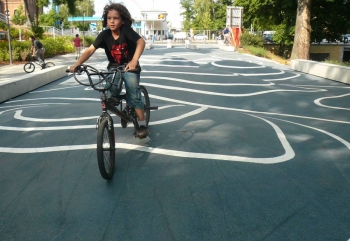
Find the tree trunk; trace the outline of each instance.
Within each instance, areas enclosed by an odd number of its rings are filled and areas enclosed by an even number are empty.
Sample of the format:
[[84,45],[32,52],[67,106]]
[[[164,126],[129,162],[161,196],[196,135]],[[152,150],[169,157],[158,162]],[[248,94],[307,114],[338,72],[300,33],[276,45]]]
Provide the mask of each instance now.
[[294,42],[291,57],[291,59],[309,59],[310,55],[309,53],[310,49],[311,37],[311,26],[310,22],[311,18],[311,4],[312,0],[298,0],[298,5],[296,22],[295,29]]
[[32,20],[31,20],[29,11],[28,2],[27,0],[23,0],[24,4],[25,13],[27,17],[27,19],[32,26]]

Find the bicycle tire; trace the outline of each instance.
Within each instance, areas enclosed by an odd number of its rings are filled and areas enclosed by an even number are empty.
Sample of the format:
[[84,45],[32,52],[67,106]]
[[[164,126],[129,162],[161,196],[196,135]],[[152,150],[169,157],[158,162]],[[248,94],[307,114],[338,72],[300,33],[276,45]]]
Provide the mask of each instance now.
[[115,139],[114,132],[113,123],[112,119],[112,126],[110,130],[108,130],[108,119],[104,119],[99,123],[98,127],[97,142],[97,155],[99,170],[102,177],[107,180],[111,179],[113,177],[115,164]]
[[140,85],[141,97],[144,104],[144,108],[145,116],[146,125],[148,126],[150,118],[150,108],[149,110],[150,105],[150,101],[147,89],[144,86]]
[[32,73],[35,69],[35,65],[32,63],[26,63],[23,68],[25,69],[23,70],[27,73]]
[[46,62],[45,64],[45,68],[47,68],[55,66],[56,65],[52,62]]

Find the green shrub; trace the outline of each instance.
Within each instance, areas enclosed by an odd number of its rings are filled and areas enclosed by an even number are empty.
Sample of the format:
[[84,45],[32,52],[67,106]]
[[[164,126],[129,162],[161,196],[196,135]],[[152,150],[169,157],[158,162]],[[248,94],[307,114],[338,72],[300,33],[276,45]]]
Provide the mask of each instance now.
[[38,26],[32,26],[32,29],[31,29],[33,33],[33,35],[37,38],[42,38],[42,37],[44,33],[44,29],[42,27]]
[[342,62],[331,60],[328,60],[324,61],[325,63],[338,65],[350,67],[350,62]]
[[[56,37],[55,39],[51,37],[45,37],[42,39],[38,39],[42,42],[45,49],[45,57],[51,57],[62,54],[70,53],[75,51],[74,49],[73,42],[71,37],[67,37]],[[13,40],[12,42],[11,40],[13,61],[25,61],[28,56],[30,52],[31,42],[30,40],[24,41],[19,41]],[[0,42],[0,62],[9,62],[9,52],[8,41]]]
[[259,35],[252,34],[248,32],[244,32],[240,39],[241,45],[242,47],[246,46],[250,46],[263,47],[263,41],[261,36]]
[[268,57],[268,51],[265,49],[261,47],[249,46],[245,46],[245,50],[246,49],[251,53],[254,55],[261,57]]

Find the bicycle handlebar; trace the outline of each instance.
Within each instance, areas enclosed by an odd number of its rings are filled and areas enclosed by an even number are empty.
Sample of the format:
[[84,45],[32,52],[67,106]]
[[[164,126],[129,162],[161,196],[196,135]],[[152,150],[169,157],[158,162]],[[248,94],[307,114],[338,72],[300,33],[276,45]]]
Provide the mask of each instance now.
[[[73,72],[74,78],[78,83],[84,86],[88,86],[91,87],[96,90],[100,91],[107,90],[113,86],[111,85],[117,86],[120,90],[122,83],[122,74],[128,71],[124,71],[125,67],[125,65],[123,65],[109,71],[100,71],[91,66],[87,65],[79,65],[74,68]],[[77,75],[81,75],[85,72],[87,75],[87,77],[89,81],[89,84],[85,84],[78,80]],[[110,83],[109,87],[105,88],[99,88],[95,86],[105,81]],[[102,79],[96,83],[93,83],[91,77],[95,75],[99,75],[98,76],[102,77]],[[117,73],[120,73],[120,78],[117,84],[114,84],[113,81]],[[70,71],[68,68],[66,71],[68,74]],[[108,78],[112,73],[112,78]]]

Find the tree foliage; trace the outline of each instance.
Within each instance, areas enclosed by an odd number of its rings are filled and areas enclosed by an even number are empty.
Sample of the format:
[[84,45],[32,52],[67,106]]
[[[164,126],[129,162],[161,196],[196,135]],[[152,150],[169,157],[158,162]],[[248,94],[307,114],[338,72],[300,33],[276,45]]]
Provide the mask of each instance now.
[[226,6],[232,6],[233,0],[181,0],[180,4],[185,11],[180,14],[184,16],[184,21],[183,25],[185,30],[189,30],[190,28],[200,30],[211,30],[224,29],[226,22]]

